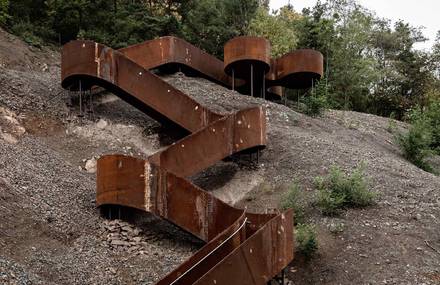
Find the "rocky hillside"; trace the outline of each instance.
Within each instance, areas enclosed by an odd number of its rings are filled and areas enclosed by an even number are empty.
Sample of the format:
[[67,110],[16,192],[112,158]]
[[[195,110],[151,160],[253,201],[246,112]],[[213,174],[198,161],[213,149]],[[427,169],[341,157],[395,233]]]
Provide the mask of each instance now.
[[[106,153],[123,153],[144,158],[178,139],[175,130],[165,128],[111,94],[101,93],[93,96],[83,117],[79,116],[77,95],[61,90],[59,52],[51,49],[38,51],[0,29],[0,210],[0,283],[13,284],[152,284],[200,247],[201,243],[172,225],[147,214],[135,213],[134,219],[106,221],[95,207],[95,159]],[[226,112],[257,104],[267,106],[268,144],[258,160],[245,156],[217,164],[192,178],[194,182],[229,203],[257,211],[264,211],[278,207],[281,198],[291,181],[296,180],[302,185],[308,222],[316,224],[319,246],[317,255],[307,263],[299,256],[288,269],[288,279],[294,284],[440,284],[440,178],[415,167],[402,158],[390,132],[388,119],[354,112],[329,111],[321,118],[310,118],[281,105],[241,95],[203,79],[186,77],[182,74],[164,75],[165,80],[213,109]],[[348,210],[336,218],[323,217],[313,203],[316,192],[312,182],[315,176],[327,174],[330,165],[337,164],[349,172],[361,162],[365,162],[371,188],[379,194],[376,205],[360,210]],[[405,124],[397,123],[399,129],[405,129]],[[333,231],[336,224],[341,230]]]

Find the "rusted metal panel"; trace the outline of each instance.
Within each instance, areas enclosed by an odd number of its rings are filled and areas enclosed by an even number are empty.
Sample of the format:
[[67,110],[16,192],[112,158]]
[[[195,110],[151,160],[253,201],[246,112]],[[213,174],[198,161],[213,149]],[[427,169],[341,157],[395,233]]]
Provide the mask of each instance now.
[[293,219],[291,211],[281,214],[253,214],[231,207],[188,181],[185,177],[192,175],[235,153],[246,150],[264,148],[266,141],[266,116],[263,107],[252,108],[225,115],[213,112],[153,74],[148,70],[166,65],[185,66],[214,81],[227,85],[232,83],[227,74],[230,68],[243,68],[241,76],[247,80],[250,76],[246,73],[250,63],[261,75],[262,87],[271,85],[297,86],[322,75],[322,56],[318,52],[302,51],[291,53],[279,59],[270,59],[270,45],[267,40],[253,37],[242,37],[229,41],[225,47],[225,64],[186,42],[175,37],[165,37],[117,51],[91,41],[76,41],[64,45],[62,55],[62,87],[75,90],[81,86],[87,88],[97,85],[108,89],[154,118],[170,121],[188,130],[191,134],[166,149],[151,156],[146,160],[118,155],[104,156],[97,161],[97,205],[122,205],[147,211],[168,220],[206,242],[205,246],[156,284],[264,284],[283,269],[293,258]]
[[145,197],[149,195],[149,191],[145,188],[150,185],[145,185],[145,174],[149,175],[149,169],[145,169],[145,162],[141,160],[133,158],[128,158],[121,155],[103,156],[98,160],[97,175],[97,205],[99,206],[109,204],[126,206],[148,211],[146,204]]
[[224,47],[224,70],[228,75],[232,75],[232,71],[234,70],[235,76],[239,78],[248,79],[250,75],[249,69],[251,64],[254,65],[255,69],[259,71],[268,72],[270,68],[270,43],[267,39],[259,37],[243,36],[241,37],[237,37],[227,42]]
[[293,225],[292,220],[293,218],[292,209],[284,214],[278,215],[265,224],[254,234],[245,241],[231,253],[217,264],[207,273],[194,283],[198,285],[211,284],[250,285],[261,285],[265,284],[284,268],[286,267],[293,258],[293,237],[292,239]]
[[218,263],[219,260],[222,260],[243,242],[246,238],[246,228],[247,220],[243,211],[241,217],[235,221],[234,224],[207,243],[198,251],[177,268],[170,273],[157,283],[157,285],[182,284],[180,285],[192,284],[205,274]]
[[[244,79],[247,83],[238,89],[247,93],[256,91],[258,96],[259,90],[274,86],[281,86],[296,89],[308,88],[312,86],[312,82],[321,78],[323,74],[323,57],[321,53],[315,50],[305,49],[290,52],[278,58],[270,58],[271,48],[270,44],[266,39],[258,37],[250,37],[246,36],[232,39],[225,44],[224,51],[224,65],[225,73],[229,75]],[[273,89],[268,91],[273,95],[277,95],[282,96],[278,89]]]
[[299,89],[311,87],[313,81],[319,80],[323,74],[323,57],[321,53],[315,50],[307,49],[292,51],[275,60],[270,73],[273,81],[268,84],[278,85],[294,89]]
[[232,225],[242,214],[242,210],[236,209],[230,206],[194,185],[187,180],[153,164],[148,161],[121,155],[108,155],[100,158],[97,165],[97,205],[119,205],[136,208],[163,217],[203,240],[208,241],[212,239]]
[[146,69],[153,69],[166,64],[179,64],[190,68],[197,71],[201,75],[221,84],[227,86],[231,86],[231,78],[223,72],[223,61],[222,61],[198,48],[179,38],[171,36],[166,36],[121,49],[119,51],[132,60],[141,66]]
[[163,151],[155,154],[151,157],[152,161],[174,173],[184,176],[191,176],[212,165],[218,161],[237,152],[252,148],[264,148],[266,141],[266,127],[265,110],[261,107],[256,107],[250,109],[242,110],[236,113],[218,120],[197,132],[190,135],[177,142]]
[[[84,87],[95,85],[114,86],[116,90],[111,90],[118,94],[120,90],[133,97],[143,105],[156,112],[191,132],[197,131],[211,122],[221,117],[221,116],[209,110],[191,98],[142,67],[124,56],[120,53],[98,44],[85,41],[74,41],[64,45],[62,59],[63,63],[62,80],[63,87],[67,88],[71,86],[78,88],[78,81],[82,80]],[[75,50],[74,57],[69,54],[70,50]],[[78,49],[84,53],[77,53]]]

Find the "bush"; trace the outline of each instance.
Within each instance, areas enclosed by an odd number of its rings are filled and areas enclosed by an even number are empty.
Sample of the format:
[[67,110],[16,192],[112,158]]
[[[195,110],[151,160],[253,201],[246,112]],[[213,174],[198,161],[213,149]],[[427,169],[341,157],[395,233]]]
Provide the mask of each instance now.
[[323,80],[319,81],[314,83],[316,83],[314,87],[309,95],[304,97],[300,100],[302,104],[300,109],[304,113],[310,116],[315,117],[321,116],[325,110],[329,108],[329,103],[327,99],[328,92],[326,82]]
[[398,133],[395,137],[396,141],[403,153],[403,156],[409,161],[415,165],[428,172],[432,172],[433,170],[430,164],[425,160],[433,154],[433,151],[431,150],[432,138],[432,130],[428,120],[424,118],[417,118],[413,123],[410,128],[408,132],[404,134]]
[[314,180],[317,186],[318,190],[318,206],[323,214],[329,216],[333,216],[339,214],[341,208],[343,208],[346,198],[344,194],[333,192],[327,190],[323,178]]
[[307,96],[301,99],[302,107],[302,112],[309,116],[316,117],[321,116],[325,110],[326,109],[328,108],[328,103],[326,97],[322,95],[316,96],[310,95],[312,96]]
[[318,248],[318,244],[315,230],[314,226],[305,224],[298,224],[295,228],[296,246],[296,250],[301,254],[307,259],[308,259],[314,255]]
[[9,0],[0,0],[0,26],[4,26],[6,23],[9,18],[10,20],[10,17],[8,13],[9,4]]
[[392,134],[396,132],[397,128],[397,124],[395,118],[396,120],[395,116],[396,117],[394,112],[393,111],[390,115],[388,122],[388,124],[387,131]]
[[328,215],[330,216],[339,214],[340,210],[346,207],[356,208],[359,207],[365,207],[373,204],[377,194],[369,190],[367,179],[365,178],[364,171],[364,165],[360,164],[350,175],[345,174],[338,166],[332,166],[328,175],[324,177],[319,177],[315,178],[315,185],[318,190],[318,199],[317,204],[324,215]]
[[303,204],[300,200],[300,196],[302,191],[298,183],[294,182],[290,185],[288,192],[283,196],[280,207],[284,210],[291,209],[293,209],[294,213],[294,219],[295,223],[302,223],[304,219],[304,212],[305,210]]
[[35,35],[34,30],[35,28],[31,23],[27,22],[20,22],[18,23],[13,25],[11,29],[14,34],[22,38],[23,40],[24,41],[30,45],[40,48],[43,44],[43,41],[39,36]]
[[421,118],[422,120],[426,120],[430,127],[431,135],[432,133],[431,137],[430,148],[438,154],[440,155],[440,100],[437,99],[430,102],[423,113],[421,114]]

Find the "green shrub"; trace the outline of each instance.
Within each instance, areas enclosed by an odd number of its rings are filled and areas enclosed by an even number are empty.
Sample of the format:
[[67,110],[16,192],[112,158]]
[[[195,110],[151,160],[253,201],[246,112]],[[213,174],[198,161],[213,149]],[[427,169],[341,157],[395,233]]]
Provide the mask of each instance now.
[[43,40],[38,36],[34,33],[35,26],[28,22],[20,22],[15,24],[14,24],[11,29],[14,34],[22,38],[23,40],[24,41],[30,45],[40,48],[43,44]]
[[431,137],[430,148],[438,154],[440,155],[440,100],[434,100],[430,102],[421,116],[426,120],[430,127],[431,133]]
[[302,112],[309,116],[316,117],[321,116],[325,110],[326,109],[328,108],[328,103],[326,97],[322,95],[316,96],[310,95],[312,96],[307,96],[301,99],[302,107]]
[[302,223],[304,219],[304,211],[305,211],[303,203],[301,201],[300,196],[302,191],[298,183],[297,182],[293,182],[290,186],[288,191],[283,197],[281,201],[281,206],[280,204],[281,209],[285,210],[289,209],[293,209],[294,213],[294,219],[295,223]]
[[321,81],[315,82],[315,86],[311,91],[309,95],[302,98],[300,100],[302,104],[300,106],[300,110],[307,115],[314,117],[321,116],[325,110],[329,108],[330,104],[327,98],[328,94],[328,90],[327,88],[326,81],[322,80]]
[[295,227],[296,249],[300,254],[302,254],[307,260],[314,255],[318,248],[318,243],[317,241],[315,227],[312,225],[303,224],[299,224]]
[[345,224],[341,222],[335,222],[328,225],[329,230],[332,234],[336,235],[341,233],[344,232],[345,228]]
[[433,151],[431,150],[432,138],[432,129],[430,125],[428,120],[422,117],[418,117],[413,123],[407,133],[403,134],[399,132],[395,137],[395,139],[400,148],[403,153],[403,156],[409,161],[415,165],[426,171],[432,172],[433,170],[430,164],[425,160],[433,154]]
[[0,0],[0,26],[4,26],[6,23],[9,18],[10,20],[10,15],[8,14],[9,4],[9,0]]
[[387,131],[392,134],[396,132],[397,128],[397,124],[395,119],[396,117],[395,112],[392,112],[389,117]]
[[318,190],[318,200],[317,204],[323,214],[329,216],[333,216],[339,214],[341,208],[343,208],[346,198],[344,194],[340,193],[333,192],[328,190],[325,184],[325,180],[320,177],[315,180],[315,184]]
[[318,199],[317,204],[324,215],[337,215],[341,209],[348,207],[356,208],[357,207],[365,207],[373,204],[377,194],[369,190],[368,183],[364,173],[364,165],[360,164],[351,174],[345,174],[338,166],[332,166],[328,175],[324,177],[319,177],[315,178],[315,185],[318,191]]

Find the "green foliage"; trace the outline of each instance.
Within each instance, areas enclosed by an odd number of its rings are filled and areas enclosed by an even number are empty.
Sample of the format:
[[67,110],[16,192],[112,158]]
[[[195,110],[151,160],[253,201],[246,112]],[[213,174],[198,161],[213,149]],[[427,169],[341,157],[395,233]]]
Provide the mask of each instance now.
[[[20,0],[10,2],[9,9],[11,16],[10,21],[7,21],[7,28],[31,43],[37,43],[39,38],[45,41],[54,42],[63,44],[67,42],[78,38],[94,40],[115,48],[119,48],[138,43],[161,36],[170,35],[180,36],[211,53],[220,57],[223,53],[223,44],[232,37],[244,34],[258,7],[258,0],[202,0],[198,1],[190,0],[169,0],[165,1],[153,0],[146,1],[118,0],[109,1],[105,0]],[[2,9],[5,0],[0,0],[0,25],[3,18]]]
[[34,26],[28,22],[19,22],[12,27],[12,31],[17,35],[21,37],[24,41],[30,45],[37,47],[41,47],[45,41],[35,34],[34,30]]
[[315,228],[313,225],[303,224],[298,224],[295,228],[296,250],[300,253],[307,259],[311,258],[314,255],[318,248],[318,241],[317,241]]
[[296,25],[299,37],[298,48],[314,48],[324,53],[325,65],[325,72],[328,83],[328,94],[327,99],[336,108],[350,109],[363,112],[369,112],[385,116],[395,112],[397,119],[401,119],[406,111],[417,104],[422,104],[427,92],[433,86],[440,90],[439,84],[432,84],[432,82],[439,82],[440,58],[434,47],[432,54],[414,49],[414,44],[425,41],[420,28],[415,28],[401,21],[392,26],[389,20],[379,18],[373,13],[360,6],[355,0],[328,0],[319,2],[312,8],[304,10],[303,15]]
[[281,205],[280,206],[282,210],[293,209],[294,213],[294,219],[295,223],[302,223],[304,220],[304,214],[305,210],[303,202],[301,198],[302,192],[302,190],[297,182],[293,182],[290,186],[288,191],[283,197],[281,201]]
[[330,223],[328,227],[330,232],[335,235],[339,234],[343,232],[344,232],[345,228],[345,224],[341,222],[333,222],[335,223]]
[[200,0],[186,15],[183,29],[183,33],[190,42],[196,43],[197,46],[216,55],[223,55],[223,47],[222,43],[226,42],[231,35],[236,35],[234,31],[225,25],[225,19],[221,16],[224,8],[221,2],[216,0]]
[[302,104],[303,102],[302,110],[304,113],[308,115],[313,117],[317,117],[322,115],[324,111],[328,106],[327,100],[325,96],[316,96],[310,95],[312,96],[307,96],[301,99]]
[[318,191],[318,201],[317,203],[323,214],[331,216],[339,214],[340,210],[347,207],[357,208],[358,207],[365,207],[373,204],[377,194],[369,190],[368,182],[364,174],[364,165],[360,164],[351,174],[345,174],[338,166],[332,166],[328,175],[324,177],[319,177],[315,178],[315,185]]
[[325,110],[329,108],[329,103],[327,99],[327,91],[325,83],[322,79],[313,90],[309,96],[305,96],[302,98],[300,100],[302,104],[301,111],[306,114],[313,117],[317,117],[322,115]]
[[[224,43],[235,36],[246,35],[265,36],[272,44],[272,54],[275,58],[297,48],[310,48],[318,50],[324,55],[325,98],[332,108],[348,109],[387,116],[394,112],[397,119],[402,119],[407,111],[417,106],[426,107],[432,98],[440,98],[440,32],[431,52],[416,50],[415,45],[425,40],[421,30],[401,21],[392,24],[390,20],[379,18],[371,11],[364,8],[355,0],[327,0],[317,1],[316,5],[298,14],[290,4],[270,13],[267,0],[111,0],[0,0],[0,25],[19,36],[32,45],[39,46],[44,42],[58,43],[62,44],[78,38],[94,40],[115,48],[123,47],[165,35],[179,36],[221,59]],[[319,115],[324,99],[321,95],[304,99],[307,113]]]
[[426,119],[432,133],[432,140],[430,144],[430,148],[440,155],[440,100],[436,100],[432,101],[428,104],[423,113],[423,117],[422,118]]
[[278,57],[292,51],[296,46],[298,39],[296,30],[294,24],[300,17],[300,15],[294,11],[291,6],[286,6],[282,8],[273,15],[269,13],[269,9],[262,6],[257,11],[255,18],[249,23],[248,34],[254,36],[259,36],[267,38],[271,42],[272,52],[272,56]]
[[410,122],[412,122],[410,129],[405,133],[400,133],[396,134],[395,139],[402,151],[405,158],[417,166],[429,172],[436,172],[429,163],[427,159],[434,154],[440,154],[440,100],[432,100],[424,109],[418,108],[413,109],[408,115]]
[[429,126],[426,122],[421,120],[414,123],[406,134],[402,134],[400,133],[396,135],[396,140],[403,153],[404,157],[410,162],[426,171],[431,172],[432,168],[426,160],[432,153],[429,147],[432,141],[432,134]]
[[346,197],[343,193],[339,193],[330,191],[324,188],[324,180],[316,179],[315,182],[318,189],[319,190],[318,195],[318,206],[321,210],[323,214],[329,216],[333,216],[339,214],[341,209],[344,205]]
[[0,26],[4,26],[6,23],[6,22],[10,17],[8,13],[9,4],[9,0],[0,0]]
[[219,57],[223,57],[223,47],[226,42],[232,38],[237,36],[244,35],[251,20],[254,16],[258,7],[258,0],[201,0],[195,1],[191,8],[185,15],[183,21],[183,35],[189,42],[193,43],[208,52]]
[[388,123],[387,131],[390,133],[395,133],[395,132],[397,129],[397,124],[395,118],[395,113],[393,113],[395,112],[391,113],[389,118]]

